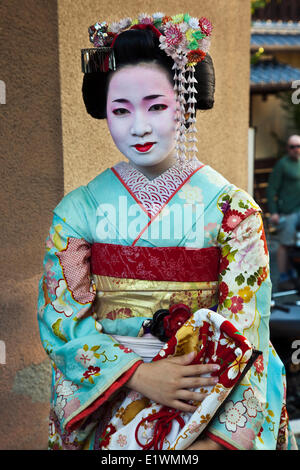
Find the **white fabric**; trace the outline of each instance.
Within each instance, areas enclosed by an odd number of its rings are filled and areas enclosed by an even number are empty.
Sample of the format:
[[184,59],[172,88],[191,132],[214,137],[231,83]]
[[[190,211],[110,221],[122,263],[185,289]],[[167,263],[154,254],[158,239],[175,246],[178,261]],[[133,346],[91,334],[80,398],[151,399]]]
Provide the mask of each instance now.
[[132,350],[143,359],[144,362],[150,362],[158,353],[164,345],[165,343],[160,340],[149,333],[141,337],[122,336],[118,335],[112,335],[113,338],[119,343]]

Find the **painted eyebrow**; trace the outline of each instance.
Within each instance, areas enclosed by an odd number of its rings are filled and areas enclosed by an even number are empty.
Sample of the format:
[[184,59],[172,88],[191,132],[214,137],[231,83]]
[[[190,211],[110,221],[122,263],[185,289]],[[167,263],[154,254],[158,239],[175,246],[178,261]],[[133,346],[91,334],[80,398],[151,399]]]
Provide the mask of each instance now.
[[[155,99],[159,97],[163,97],[166,95],[157,94],[153,94],[155,95],[149,95],[143,98],[143,100],[149,101],[153,99]],[[118,99],[112,101],[114,102],[125,103],[130,103],[130,101],[126,99],[122,98]]]

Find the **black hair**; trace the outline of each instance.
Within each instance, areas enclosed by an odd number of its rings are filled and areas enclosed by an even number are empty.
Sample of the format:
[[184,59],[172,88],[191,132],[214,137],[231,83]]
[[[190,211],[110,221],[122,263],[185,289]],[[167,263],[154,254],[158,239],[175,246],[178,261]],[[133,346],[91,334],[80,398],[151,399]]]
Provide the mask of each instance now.
[[[127,65],[136,65],[140,63],[155,63],[161,67],[168,75],[172,84],[173,82],[173,72],[172,67],[174,63],[172,58],[159,48],[159,39],[152,30],[140,30],[130,29],[119,34],[115,41],[113,46],[117,70]],[[82,89],[83,99],[88,113],[93,117],[97,119],[106,119],[106,104],[108,87],[110,78],[114,72],[110,71],[108,72],[96,72],[84,74]],[[203,110],[211,109],[214,103],[215,77],[213,62],[209,54],[206,54],[205,58],[195,66],[195,77],[198,83],[194,83],[197,90],[195,97],[197,100],[196,109]]]

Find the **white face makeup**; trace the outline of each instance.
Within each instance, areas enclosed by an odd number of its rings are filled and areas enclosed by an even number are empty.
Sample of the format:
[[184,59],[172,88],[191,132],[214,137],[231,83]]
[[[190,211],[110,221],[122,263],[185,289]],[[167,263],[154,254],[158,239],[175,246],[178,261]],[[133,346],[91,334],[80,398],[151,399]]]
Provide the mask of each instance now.
[[107,122],[112,137],[117,147],[127,159],[137,167],[150,167],[159,164],[169,157],[174,157],[174,152],[176,131],[175,127],[176,99],[173,87],[165,72],[158,66],[154,64],[139,64],[135,66],[127,66],[114,73],[109,84],[107,102]]

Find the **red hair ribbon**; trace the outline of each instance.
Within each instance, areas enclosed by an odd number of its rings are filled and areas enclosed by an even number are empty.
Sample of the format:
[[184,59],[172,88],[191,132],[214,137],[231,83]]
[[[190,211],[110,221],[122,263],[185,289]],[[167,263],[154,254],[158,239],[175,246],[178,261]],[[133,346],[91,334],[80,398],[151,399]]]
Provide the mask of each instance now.
[[130,29],[143,30],[152,30],[158,38],[163,34],[153,25],[151,24],[135,24],[137,25],[133,25]]

